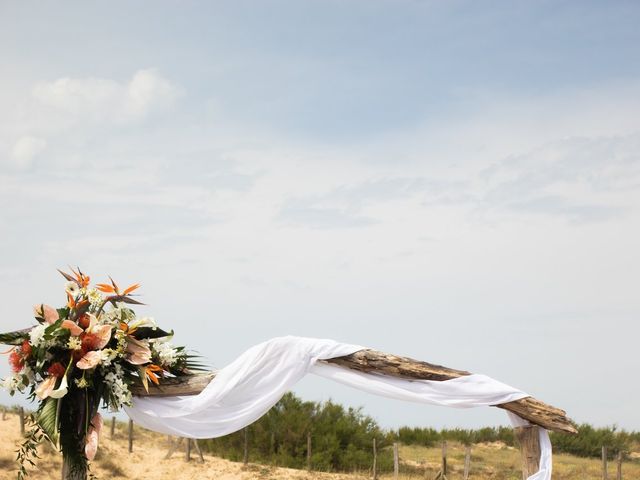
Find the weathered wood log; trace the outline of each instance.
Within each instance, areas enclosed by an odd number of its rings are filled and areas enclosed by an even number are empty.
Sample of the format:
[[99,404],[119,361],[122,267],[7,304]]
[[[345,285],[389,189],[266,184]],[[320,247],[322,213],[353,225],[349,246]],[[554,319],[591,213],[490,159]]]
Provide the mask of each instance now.
[[[470,372],[450,368],[408,358],[371,350],[362,350],[350,355],[324,360],[324,362],[367,373],[371,373],[403,378],[443,381],[470,375]],[[531,397],[526,398],[494,406],[512,412],[536,425],[541,426],[551,431],[562,432],[576,434],[577,430],[564,411]],[[140,396],[169,396],[198,394],[215,376],[215,372],[184,377],[170,378],[163,379],[160,386],[150,385],[148,393],[140,386],[132,387],[132,394]]]
[[539,471],[541,448],[539,440],[539,426],[525,426],[523,427],[516,427],[514,430],[520,446],[522,461],[522,479],[525,480],[535,473]]

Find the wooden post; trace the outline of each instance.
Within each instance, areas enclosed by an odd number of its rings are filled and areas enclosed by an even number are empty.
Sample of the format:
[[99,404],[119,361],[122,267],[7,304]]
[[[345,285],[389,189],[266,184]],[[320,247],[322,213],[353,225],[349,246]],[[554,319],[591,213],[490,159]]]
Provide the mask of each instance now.
[[129,453],[132,453],[133,449],[133,420],[130,419],[128,425],[128,449]]
[[2,410],[2,419],[3,421],[6,420],[6,407],[3,407]]
[[447,472],[447,444],[446,440],[442,442],[442,476],[446,478]]
[[539,427],[534,425],[529,426],[517,427],[514,430],[520,446],[522,460],[523,480],[527,479],[530,476],[539,471],[539,463],[541,451],[539,440]]
[[464,470],[463,480],[468,480],[470,471],[471,451],[471,446],[467,445],[465,449],[465,453]]
[[171,441],[170,443],[169,450],[164,458],[166,459],[170,458],[177,448],[179,448],[185,438],[181,437],[176,441],[175,442]]
[[622,462],[623,456],[621,451],[619,451],[617,455],[617,474],[616,479],[618,480],[622,480]]
[[312,456],[311,447],[312,449],[311,440],[311,431],[308,431],[307,436],[307,470],[311,472],[311,454]]
[[272,457],[274,456],[276,452],[275,433],[274,431],[271,431],[270,438],[270,453]]
[[394,441],[393,448],[394,469],[394,479],[398,479],[399,473],[399,460],[398,443]]
[[606,446],[602,446],[602,451],[601,455],[602,459],[602,479],[604,480],[608,480],[608,468],[607,464],[608,450]]
[[246,465],[248,464],[248,427],[243,428],[244,436],[244,449],[243,460],[243,464]]
[[187,438],[186,441],[186,449],[185,458],[186,462],[189,462],[191,458],[191,442],[192,442],[190,438]]
[[115,416],[112,417],[110,433],[110,438],[113,439],[115,435],[116,420]]
[[204,463],[204,458],[201,450],[199,446],[198,441],[197,439],[193,439],[193,443],[197,453],[198,453],[199,457],[200,463]]
[[24,408],[20,406],[19,410],[20,430],[22,435],[24,436],[25,434],[25,425]]
[[377,439],[373,438],[373,461],[372,476],[373,480],[377,480],[377,447],[376,440]]

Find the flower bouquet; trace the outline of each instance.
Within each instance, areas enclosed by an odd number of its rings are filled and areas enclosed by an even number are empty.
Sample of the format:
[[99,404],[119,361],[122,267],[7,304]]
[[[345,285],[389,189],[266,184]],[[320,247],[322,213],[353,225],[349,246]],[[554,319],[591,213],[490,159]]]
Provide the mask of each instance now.
[[110,277],[110,282],[90,286],[90,278],[78,269],[71,269],[71,274],[59,271],[65,277],[66,306],[57,309],[40,303],[33,308],[37,324],[33,327],[0,335],[0,342],[12,346],[8,352],[13,375],[2,380],[2,385],[12,394],[28,390],[29,398],[39,400],[37,411],[30,417],[33,427],[18,451],[18,478],[22,480],[27,474],[26,463],[34,464],[37,453],[37,444],[46,439],[63,452],[66,478],[85,478],[90,461],[95,457],[102,421],[98,409],[100,405],[114,411],[131,404],[131,386],[138,381],[148,390],[149,382],[159,384],[161,377],[189,375],[203,367],[182,347],[174,347],[169,341],[174,333],[159,329],[152,318],[136,316],[130,305],[143,305],[133,297],[140,284],[121,289]]

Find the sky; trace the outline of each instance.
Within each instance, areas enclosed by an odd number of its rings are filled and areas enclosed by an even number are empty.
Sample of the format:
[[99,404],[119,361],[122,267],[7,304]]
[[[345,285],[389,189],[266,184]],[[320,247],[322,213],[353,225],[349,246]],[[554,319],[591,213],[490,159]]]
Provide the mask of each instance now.
[[[123,285],[141,281],[142,313],[177,332],[174,341],[202,354],[213,368],[221,368],[252,344],[283,334],[329,338],[491,376],[564,409],[575,421],[640,430],[638,370],[640,235],[640,4],[630,1],[442,2],[398,0],[250,1],[218,2],[0,2],[0,247],[1,331],[31,326],[33,303],[64,304],[63,280],[54,269],[76,264],[98,282],[110,275]],[[508,423],[504,413],[495,409],[455,410],[403,403],[358,392],[320,378],[306,377],[294,391],[307,400],[333,400],[362,409],[388,428],[403,426],[473,427]],[[0,392],[0,404],[26,402]],[[10,370],[0,361],[0,378]]]

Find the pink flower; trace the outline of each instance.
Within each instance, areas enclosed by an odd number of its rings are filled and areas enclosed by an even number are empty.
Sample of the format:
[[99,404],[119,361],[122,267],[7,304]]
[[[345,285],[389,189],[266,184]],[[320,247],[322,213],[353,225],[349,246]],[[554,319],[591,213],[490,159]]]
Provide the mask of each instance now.
[[33,309],[35,317],[39,319],[44,320],[44,322],[48,324],[52,324],[56,322],[59,318],[59,314],[58,314],[57,310],[50,306],[42,304],[38,304],[40,305],[35,305]]
[[97,350],[99,350],[103,348],[107,345],[111,338],[111,326],[107,325],[100,326],[89,327],[86,332],[86,335],[83,340],[83,344],[85,344],[91,348]]
[[147,342],[140,341],[130,336],[127,339],[127,361],[132,364],[136,365],[140,365],[151,362],[151,351]]
[[76,367],[83,370],[91,369],[96,367],[102,360],[102,356],[101,352],[97,351],[89,351],[77,362]]
[[84,331],[83,329],[74,322],[70,320],[64,320],[61,325],[61,328],[69,329],[72,336],[80,336]]
[[100,414],[97,412],[91,420],[91,424],[86,437],[85,451],[85,455],[88,460],[91,461],[94,459],[97,452],[99,437],[101,430],[103,426],[103,420]]
[[39,384],[35,391],[36,394],[39,399],[43,400],[50,396],[50,395],[54,390],[58,377],[54,376],[48,376],[44,381]]

